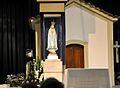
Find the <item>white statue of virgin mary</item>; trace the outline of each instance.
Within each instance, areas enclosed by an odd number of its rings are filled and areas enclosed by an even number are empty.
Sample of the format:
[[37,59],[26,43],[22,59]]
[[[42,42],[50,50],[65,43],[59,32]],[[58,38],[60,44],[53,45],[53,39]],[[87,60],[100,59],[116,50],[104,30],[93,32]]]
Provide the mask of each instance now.
[[57,34],[54,26],[55,24],[54,20],[53,22],[52,20],[50,28],[48,31],[48,36],[47,49],[49,52],[54,54],[54,52],[55,54],[57,49],[58,51],[57,42]]

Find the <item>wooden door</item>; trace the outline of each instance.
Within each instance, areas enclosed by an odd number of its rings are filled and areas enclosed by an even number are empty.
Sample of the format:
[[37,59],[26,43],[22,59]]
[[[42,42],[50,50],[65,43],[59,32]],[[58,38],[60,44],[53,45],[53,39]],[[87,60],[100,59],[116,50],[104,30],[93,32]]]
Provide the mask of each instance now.
[[72,44],[67,46],[66,47],[66,68],[84,68],[84,47],[81,45],[76,44]]

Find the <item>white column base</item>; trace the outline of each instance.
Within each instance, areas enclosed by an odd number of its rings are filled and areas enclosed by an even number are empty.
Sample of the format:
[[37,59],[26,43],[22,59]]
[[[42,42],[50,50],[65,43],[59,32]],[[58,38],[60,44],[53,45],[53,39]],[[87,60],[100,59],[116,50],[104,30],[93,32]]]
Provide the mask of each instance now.
[[60,81],[61,83],[62,81],[62,75],[63,75],[62,71],[63,73],[62,68],[62,61],[59,59],[51,59],[53,60],[46,59],[44,63],[43,62],[43,67],[44,79],[51,77],[53,77]]

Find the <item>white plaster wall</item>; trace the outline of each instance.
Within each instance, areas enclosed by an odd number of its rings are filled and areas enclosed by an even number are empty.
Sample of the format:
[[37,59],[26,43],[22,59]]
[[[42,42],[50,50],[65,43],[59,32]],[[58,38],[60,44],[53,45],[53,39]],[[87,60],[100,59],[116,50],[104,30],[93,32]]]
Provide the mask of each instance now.
[[65,12],[66,18],[65,16],[66,20],[65,18],[66,22],[66,41],[71,40],[80,40],[86,42],[88,41],[88,35],[91,31],[92,34],[95,30],[94,26],[95,22],[94,24],[95,20],[95,17],[93,15],[89,14],[86,12],[75,6],[73,6],[65,10]]
[[70,8],[66,8],[65,10],[66,30],[66,41],[73,40],[79,40],[84,42],[88,42],[88,67],[91,68],[103,68],[108,67],[108,54],[107,37],[107,22],[85,11],[80,8],[75,6],[71,6]]
[[97,68],[95,67],[100,68],[102,67],[103,68],[108,67],[108,51],[107,36],[107,22],[104,22],[106,21],[100,19],[96,17],[95,20],[95,27],[96,31],[95,34],[89,34],[88,49],[88,60],[89,64],[87,65],[91,68],[95,68],[93,67]]

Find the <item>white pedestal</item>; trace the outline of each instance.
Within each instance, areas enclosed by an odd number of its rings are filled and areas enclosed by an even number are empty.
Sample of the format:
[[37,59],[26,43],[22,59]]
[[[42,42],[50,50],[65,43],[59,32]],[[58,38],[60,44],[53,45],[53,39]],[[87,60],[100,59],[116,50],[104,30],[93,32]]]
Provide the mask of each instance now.
[[59,59],[53,59],[49,60],[51,59],[46,59],[44,63],[43,62],[43,67],[44,77],[45,79],[51,77],[53,77],[57,79],[61,82],[62,82],[62,61]]
[[54,54],[49,54],[47,57],[47,59],[51,60],[55,60],[59,58],[58,57],[56,53]]

